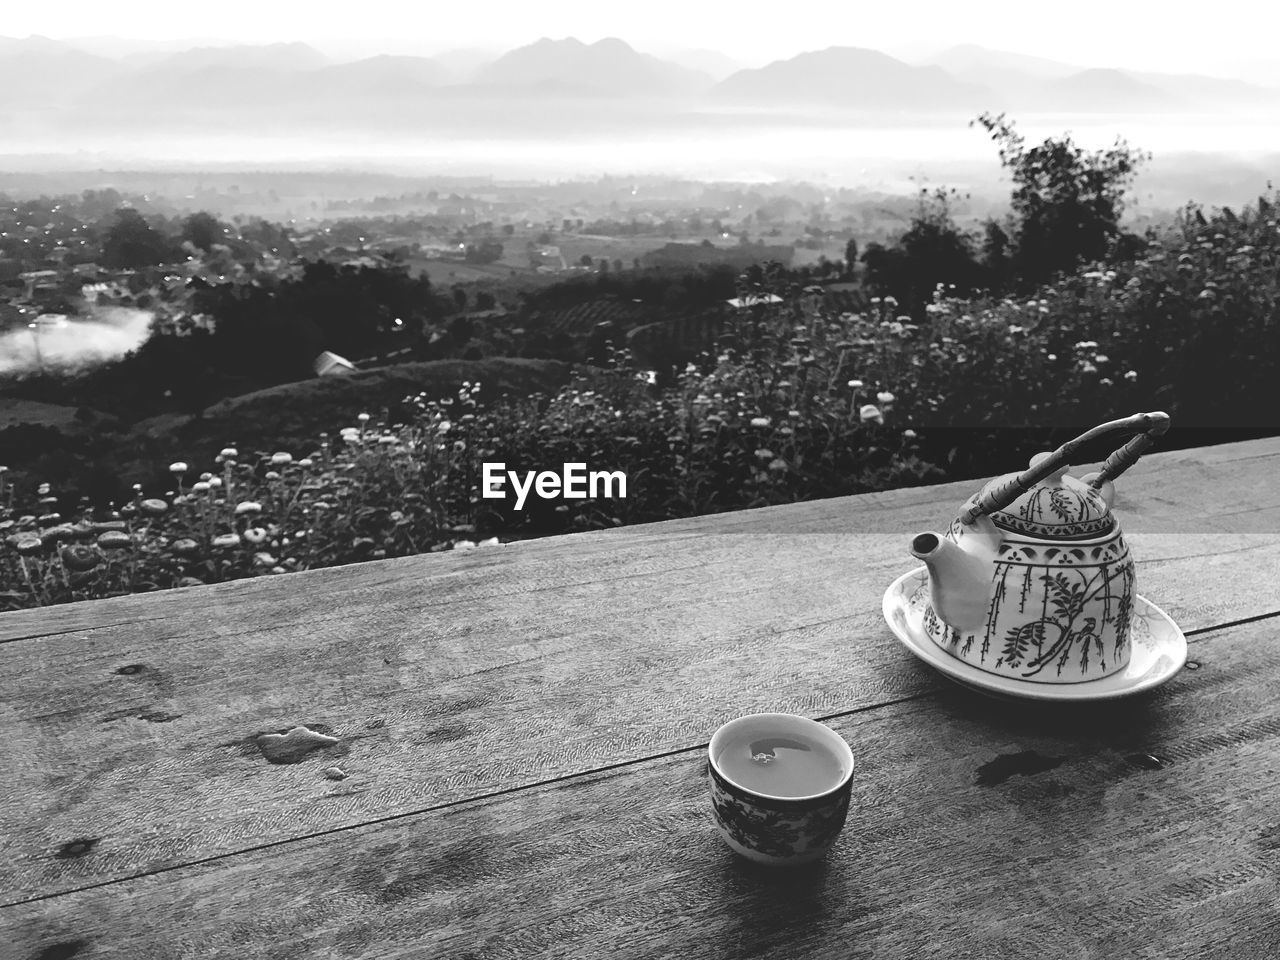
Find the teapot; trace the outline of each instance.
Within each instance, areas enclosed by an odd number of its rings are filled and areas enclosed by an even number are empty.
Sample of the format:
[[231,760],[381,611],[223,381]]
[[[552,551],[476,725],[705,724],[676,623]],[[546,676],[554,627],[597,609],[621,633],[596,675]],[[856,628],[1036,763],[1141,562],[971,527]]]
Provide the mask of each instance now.
[[[909,551],[927,565],[928,577],[923,626],[928,637],[945,652],[987,673],[1030,682],[1060,684],[1100,679],[1125,669],[1131,654],[1129,640],[1135,593],[1134,562],[1112,510],[1115,492],[1113,480],[1136,461],[1169,426],[1169,415],[1155,411],[1101,424],[1049,453],[1036,454],[1026,471],[999,476],[968,500],[944,535],[929,531],[913,537]],[[1138,434],[1109,456],[1099,471],[1078,479],[1067,475],[1068,460],[1082,444],[1113,431]]]

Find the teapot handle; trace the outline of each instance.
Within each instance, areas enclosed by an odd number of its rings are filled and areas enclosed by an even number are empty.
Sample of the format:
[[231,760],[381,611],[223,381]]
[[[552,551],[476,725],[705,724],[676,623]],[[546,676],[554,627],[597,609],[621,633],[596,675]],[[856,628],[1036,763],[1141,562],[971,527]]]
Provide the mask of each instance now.
[[961,513],[959,519],[962,524],[971,524],[980,516],[1002,509],[1035,484],[1064,468],[1066,463],[1083,444],[1104,434],[1121,431],[1138,434],[1108,457],[1101,470],[1089,479],[1089,486],[1096,490],[1128,469],[1170,426],[1170,418],[1164,411],[1138,414],[1099,425],[1069,441],[1002,485],[988,487],[978,499]]

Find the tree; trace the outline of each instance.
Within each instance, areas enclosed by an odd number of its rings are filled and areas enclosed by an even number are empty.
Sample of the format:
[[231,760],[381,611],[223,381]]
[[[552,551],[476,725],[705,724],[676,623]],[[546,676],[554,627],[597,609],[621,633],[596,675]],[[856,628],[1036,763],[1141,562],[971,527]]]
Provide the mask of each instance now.
[[1119,237],[1124,194],[1141,164],[1151,156],[1133,149],[1121,138],[1110,149],[1086,152],[1068,137],[1046,139],[1041,145],[1029,148],[1004,115],[983,114],[976,120],[999,146],[999,159],[1015,181],[1011,199],[1016,225],[1012,263],[1018,277],[1026,287],[1050,280],[1056,274],[1074,269],[1082,263],[1104,258],[1111,244]]
[[181,240],[188,241],[196,247],[206,252],[210,251],[215,243],[225,243],[224,227],[216,218],[204,211],[199,211],[188,216],[183,222],[180,236]]
[[953,286],[963,295],[983,286],[983,270],[973,254],[973,241],[953,221],[950,204],[954,193],[940,188],[932,193],[921,191],[916,212],[908,228],[894,248],[886,248],[876,243],[869,244],[862,256],[866,269],[866,284],[877,293],[894,295],[913,315],[930,301],[938,284]]
[[467,262],[480,264],[493,263],[501,259],[504,249],[502,244],[486,238],[478,244],[468,245],[465,250],[464,258]]
[[854,238],[851,238],[846,242],[844,260],[848,264],[848,268],[851,272],[858,257],[858,244]]
[[989,218],[984,225],[984,233],[982,247],[982,260],[988,276],[988,284],[993,291],[1003,289],[1010,280],[1011,268],[1009,254],[1010,240],[1008,234],[997,221]]
[[593,261],[590,254],[584,253],[579,259],[579,264],[584,267],[593,267]]
[[174,243],[151,226],[135,208],[121,208],[114,216],[114,221],[107,231],[102,246],[102,261],[105,266],[122,269],[136,269],[179,259]]

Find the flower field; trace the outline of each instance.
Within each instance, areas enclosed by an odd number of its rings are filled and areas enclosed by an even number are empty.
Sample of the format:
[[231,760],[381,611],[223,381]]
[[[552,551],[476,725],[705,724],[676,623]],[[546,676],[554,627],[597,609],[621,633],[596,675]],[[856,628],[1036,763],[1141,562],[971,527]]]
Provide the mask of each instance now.
[[[144,490],[105,513],[61,498],[52,478],[32,489],[12,487],[0,471],[0,607],[25,607],[266,575],[444,549],[488,548],[502,541],[905,486],[1008,470],[1088,425],[1141,410],[1166,409],[1179,427],[1280,429],[1280,234],[1273,200],[1238,213],[1189,211],[1176,231],[1155,239],[1132,261],[1091,265],[1026,297],[957,298],[943,288],[914,316],[901,312],[892,297],[873,299],[868,311],[837,314],[825,307],[821,287],[786,290],[783,304],[748,308],[712,355],[659,388],[620,355],[553,394],[482,402],[475,382],[449,397],[407,397],[395,422],[352,410],[350,426],[303,449],[250,451],[246,449],[192,450],[170,468],[170,489]],[[569,461],[628,475],[628,497],[620,500],[530,501],[524,510],[480,496],[480,464],[497,460],[518,471],[556,468]],[[760,292],[779,288],[768,275]]]

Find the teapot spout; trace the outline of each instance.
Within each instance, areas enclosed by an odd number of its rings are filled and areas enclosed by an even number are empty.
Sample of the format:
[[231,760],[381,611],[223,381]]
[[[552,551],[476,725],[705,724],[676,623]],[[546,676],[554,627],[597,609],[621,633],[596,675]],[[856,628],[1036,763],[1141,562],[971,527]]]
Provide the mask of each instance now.
[[988,617],[994,551],[969,552],[954,541],[934,532],[925,532],[914,537],[911,543],[911,553],[926,564],[929,572],[931,603],[935,612],[944,622],[962,632],[973,632],[982,626]]

